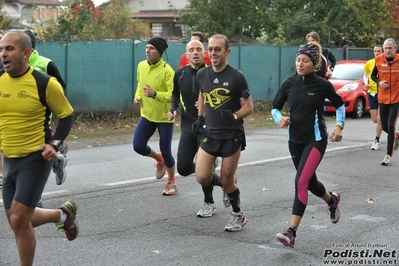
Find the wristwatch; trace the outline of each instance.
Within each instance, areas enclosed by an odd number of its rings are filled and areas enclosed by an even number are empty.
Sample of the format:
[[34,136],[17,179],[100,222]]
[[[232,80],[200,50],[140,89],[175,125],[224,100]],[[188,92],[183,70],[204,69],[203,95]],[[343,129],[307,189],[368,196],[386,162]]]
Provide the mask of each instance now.
[[155,90],[154,93],[152,97],[154,100],[156,98],[157,94],[157,92]]
[[342,131],[344,128],[344,123],[340,122],[336,122],[335,126],[341,127],[340,128]]
[[54,147],[54,149],[58,152],[62,145],[62,140],[52,140],[50,143],[50,145]]

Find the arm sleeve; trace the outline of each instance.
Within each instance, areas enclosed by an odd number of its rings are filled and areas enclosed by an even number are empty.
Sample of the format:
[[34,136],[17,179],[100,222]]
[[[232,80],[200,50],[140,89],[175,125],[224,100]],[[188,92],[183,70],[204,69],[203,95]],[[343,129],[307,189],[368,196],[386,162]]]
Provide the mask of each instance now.
[[60,74],[58,69],[56,65],[53,61],[50,61],[47,66],[47,74],[51,76],[56,78],[57,80],[61,85],[64,90],[66,89],[66,85]]
[[326,98],[330,100],[334,106],[336,110],[336,122],[346,123],[345,122],[345,105],[343,101],[341,96],[337,94],[333,85],[329,82],[328,81],[326,89],[327,95],[327,97]]
[[282,114],[281,111],[275,108],[272,108],[271,110],[271,114],[277,126],[278,124],[279,126],[280,119],[282,118]]
[[164,91],[157,91],[157,95],[155,99],[157,101],[163,102],[164,103],[168,103],[170,104],[172,99],[172,95],[174,87],[174,77],[175,73],[173,69],[168,65],[169,66],[168,70],[165,71],[164,84],[164,85],[166,88],[166,90]]
[[378,74],[378,70],[375,64],[374,67],[371,73],[371,78],[378,86],[379,81]]
[[329,60],[331,64],[330,65],[330,69],[334,69],[336,64],[336,59],[334,55],[332,54],[331,50],[329,50],[328,59]]
[[52,140],[65,140],[69,133],[73,124],[73,116],[72,114],[68,116],[59,120],[59,122],[55,132],[52,138]]
[[339,122],[344,124],[345,122],[345,106],[344,104],[340,106],[341,107],[336,108],[336,122]]
[[141,81],[141,70],[140,72],[141,68],[141,63],[139,63],[137,67],[137,86],[134,98],[141,98],[141,99],[143,98],[143,94],[142,85],[140,81]]
[[279,125],[280,120],[282,117],[281,109],[282,109],[284,105],[287,100],[286,83],[286,81],[284,81],[281,85],[273,101],[273,105],[271,110],[271,114],[276,125]]
[[172,112],[177,110],[180,102],[180,92],[179,81],[179,77],[178,75],[182,76],[182,72],[181,74],[179,70],[178,72],[175,72],[174,79],[174,86],[172,94],[171,109]]

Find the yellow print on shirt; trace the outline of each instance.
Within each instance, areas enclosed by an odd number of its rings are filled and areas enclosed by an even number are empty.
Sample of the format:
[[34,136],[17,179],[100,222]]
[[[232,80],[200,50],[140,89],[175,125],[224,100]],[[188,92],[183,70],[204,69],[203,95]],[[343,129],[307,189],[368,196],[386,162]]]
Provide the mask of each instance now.
[[20,98],[25,99],[29,97],[30,97],[29,93],[23,90],[18,93],[17,94],[17,98]]
[[231,100],[230,92],[231,91],[225,88],[216,88],[209,92],[203,93],[204,101],[205,105],[207,103],[214,109],[216,109],[223,105],[225,103]]

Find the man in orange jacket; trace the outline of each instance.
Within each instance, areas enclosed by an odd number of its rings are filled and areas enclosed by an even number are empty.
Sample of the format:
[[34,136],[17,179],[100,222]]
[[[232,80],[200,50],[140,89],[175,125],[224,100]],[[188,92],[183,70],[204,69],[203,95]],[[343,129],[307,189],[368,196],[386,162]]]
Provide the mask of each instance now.
[[386,166],[390,165],[390,163],[393,153],[395,138],[395,126],[399,108],[399,54],[396,53],[397,45],[394,39],[389,38],[385,40],[383,45],[384,53],[375,57],[376,64],[371,75],[372,80],[378,84],[378,99],[382,129],[388,134],[387,147],[387,152],[381,164]]

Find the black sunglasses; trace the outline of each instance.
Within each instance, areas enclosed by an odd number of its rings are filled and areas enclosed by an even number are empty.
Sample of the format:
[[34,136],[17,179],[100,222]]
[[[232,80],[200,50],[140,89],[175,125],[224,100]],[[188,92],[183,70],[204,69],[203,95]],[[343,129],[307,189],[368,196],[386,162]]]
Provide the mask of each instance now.
[[209,47],[206,49],[210,52],[211,52],[213,51],[218,52],[222,51],[223,47],[218,46],[216,47]]

